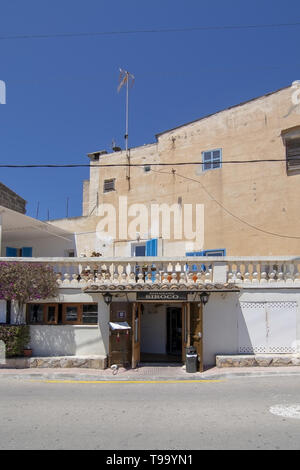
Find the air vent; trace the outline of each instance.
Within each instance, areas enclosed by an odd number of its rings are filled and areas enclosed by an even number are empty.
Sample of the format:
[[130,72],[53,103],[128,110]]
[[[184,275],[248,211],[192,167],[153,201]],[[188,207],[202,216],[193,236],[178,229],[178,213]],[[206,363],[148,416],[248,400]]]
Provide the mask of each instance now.
[[104,180],[104,190],[103,188],[104,193],[107,192],[114,191],[115,189],[115,179],[107,179],[109,180]]

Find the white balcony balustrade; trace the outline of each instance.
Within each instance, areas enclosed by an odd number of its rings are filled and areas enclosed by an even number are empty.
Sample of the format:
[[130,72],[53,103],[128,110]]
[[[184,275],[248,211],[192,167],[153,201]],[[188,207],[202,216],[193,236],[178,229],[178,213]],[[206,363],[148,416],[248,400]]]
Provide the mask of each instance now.
[[116,259],[99,257],[87,258],[0,258],[0,262],[17,262],[44,263],[53,267],[57,275],[57,281],[60,288],[74,288],[100,290],[138,290],[142,289],[191,290],[204,290],[216,287],[226,289],[256,287],[300,287],[300,257],[293,257],[261,257],[257,258],[249,257],[175,257],[171,258],[149,257],[120,258]]

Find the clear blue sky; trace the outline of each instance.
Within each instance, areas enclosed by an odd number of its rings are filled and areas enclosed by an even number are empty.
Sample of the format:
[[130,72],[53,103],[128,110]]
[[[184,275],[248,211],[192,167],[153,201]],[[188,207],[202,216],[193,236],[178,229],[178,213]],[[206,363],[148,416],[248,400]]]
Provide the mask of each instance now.
[[[123,146],[124,124],[124,92],[117,95],[118,67],[126,68],[137,77],[131,94],[130,133],[130,147],[153,142],[157,133],[227,107],[288,85],[300,77],[299,40],[300,26],[289,27],[240,30],[215,30],[171,33],[114,35],[108,36],[0,40],[0,79],[7,83],[7,105],[0,105],[0,159],[2,164],[75,163],[88,163],[87,153],[101,149],[110,150],[112,139]],[[242,0],[150,0],[105,0],[2,0],[0,7],[0,36],[104,31],[282,23],[300,22],[300,0],[254,0],[250,2]],[[38,200],[40,204],[40,219],[46,219],[48,207],[52,218],[64,217],[66,212],[66,198],[70,197],[69,216],[81,215],[82,180],[88,177],[88,169],[1,169],[0,180],[28,200],[28,215],[35,216]]]

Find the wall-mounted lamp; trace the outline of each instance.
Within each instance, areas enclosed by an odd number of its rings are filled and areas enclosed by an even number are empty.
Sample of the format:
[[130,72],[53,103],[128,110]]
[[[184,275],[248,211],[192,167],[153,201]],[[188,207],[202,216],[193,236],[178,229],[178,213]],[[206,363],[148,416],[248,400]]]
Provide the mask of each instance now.
[[203,291],[200,295],[200,299],[203,305],[207,304],[208,300],[209,300],[209,295],[211,294],[204,292]]
[[103,295],[104,301],[106,304],[106,305],[110,305],[112,301],[112,296],[111,294],[107,292],[108,293],[104,293]]

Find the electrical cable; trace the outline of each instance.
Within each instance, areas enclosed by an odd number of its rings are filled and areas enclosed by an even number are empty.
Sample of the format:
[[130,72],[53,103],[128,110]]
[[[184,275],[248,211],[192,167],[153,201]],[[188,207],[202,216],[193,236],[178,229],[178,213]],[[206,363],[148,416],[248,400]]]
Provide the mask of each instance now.
[[300,22],[294,22],[290,23],[257,24],[245,25],[224,25],[216,26],[218,25],[180,28],[163,28],[138,30],[124,30],[106,31],[62,33],[36,34],[8,35],[0,36],[0,40],[27,39],[35,39],[56,38],[79,37],[105,36],[116,35],[142,34],[188,32],[199,31],[230,30],[242,30],[259,29],[272,28],[291,27],[300,26]]
[[200,184],[203,190],[208,194],[211,199],[219,205],[222,209],[223,210],[232,217],[244,224],[255,230],[259,231],[268,235],[270,235],[282,238],[295,239],[300,239],[300,236],[292,236],[280,234],[264,230],[251,224],[240,218],[234,214],[224,206],[216,199],[214,197],[206,188],[201,181],[188,177],[179,174],[175,171],[171,173],[169,172],[164,172],[164,173],[153,170],[150,170],[157,173],[174,175],[193,182]]
[[[9,168],[13,169],[18,168],[80,168],[86,167],[95,168],[102,168],[125,167],[134,167],[157,166],[176,166],[199,165],[203,165],[203,162],[162,162],[158,163],[152,162],[147,162],[143,163],[130,163],[108,164],[93,165],[87,164],[30,164],[24,165],[0,164],[0,168]],[[236,160],[222,161],[222,165],[225,164],[237,164],[260,163],[265,163],[286,162],[286,158],[282,159],[265,159],[243,160]]]

